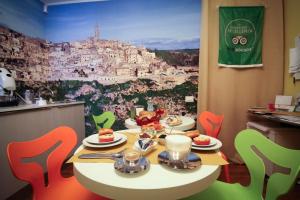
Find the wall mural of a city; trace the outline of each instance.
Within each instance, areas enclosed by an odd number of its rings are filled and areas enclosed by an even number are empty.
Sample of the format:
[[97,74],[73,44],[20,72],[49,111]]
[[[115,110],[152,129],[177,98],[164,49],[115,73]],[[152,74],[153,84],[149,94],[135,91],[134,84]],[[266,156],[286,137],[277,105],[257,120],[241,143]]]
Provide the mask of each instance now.
[[[117,117],[117,121],[112,127],[117,130],[124,128],[124,120],[129,117],[130,108],[134,105],[142,105],[146,107],[148,99],[156,105],[165,105],[172,114],[195,116],[197,111],[196,102],[190,104],[184,103],[185,96],[197,96],[200,31],[200,0],[177,0],[173,1],[163,0],[114,0],[110,1],[54,6],[49,7],[48,13],[45,17],[45,35],[34,37],[25,31],[19,31],[6,24],[0,25],[0,66],[15,71],[17,83],[17,91],[22,95],[27,88],[33,90],[37,97],[39,93],[46,99],[51,97],[55,100],[85,100],[86,135],[90,135],[95,132],[95,125],[91,115],[98,115],[105,111],[113,111]],[[54,96],[50,93],[49,88],[54,92]]]

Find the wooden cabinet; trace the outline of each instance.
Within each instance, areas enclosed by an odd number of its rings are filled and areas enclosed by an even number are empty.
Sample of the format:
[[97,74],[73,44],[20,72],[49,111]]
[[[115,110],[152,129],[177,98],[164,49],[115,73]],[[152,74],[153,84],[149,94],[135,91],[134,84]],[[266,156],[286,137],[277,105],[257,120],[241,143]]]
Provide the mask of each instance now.
[[[82,139],[85,137],[84,116],[84,102],[77,102],[75,103],[66,103],[41,107],[34,107],[31,109],[19,109],[13,108],[11,112],[6,108],[5,113],[4,111],[0,112],[0,134],[1,150],[0,155],[1,165],[0,176],[1,178],[0,183],[1,187],[0,194],[0,199],[5,199],[26,185],[26,183],[15,178],[12,173],[7,160],[6,149],[8,143],[14,141],[25,141],[34,139],[39,137],[53,129],[59,126],[69,126],[75,130],[78,138],[77,147],[81,144]],[[42,164],[46,173],[46,164],[45,164],[49,151],[36,158],[35,160]]]

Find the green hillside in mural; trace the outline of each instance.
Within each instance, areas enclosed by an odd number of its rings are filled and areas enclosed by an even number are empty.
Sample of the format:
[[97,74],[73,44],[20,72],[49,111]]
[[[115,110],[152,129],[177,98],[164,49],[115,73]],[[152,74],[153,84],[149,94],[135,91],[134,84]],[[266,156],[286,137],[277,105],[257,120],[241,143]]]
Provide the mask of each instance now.
[[162,59],[168,63],[169,65],[178,66],[184,66],[189,65],[194,66],[198,66],[199,60],[199,49],[190,49],[170,50],[160,50],[154,49],[156,50],[149,50],[150,52],[154,52],[156,56]]
[[[147,100],[151,98],[156,107],[163,104],[168,108],[170,113],[173,114],[184,115],[188,113],[194,115],[197,113],[196,103],[188,104],[184,102],[184,96],[194,96],[197,92],[197,80],[193,76],[190,80],[180,85],[175,86],[173,89],[157,90],[153,81],[148,79],[142,79],[119,84],[108,85],[106,86],[101,84],[96,81],[80,81],[76,80],[70,81],[59,81],[43,83],[36,83],[35,87],[30,87],[26,82],[17,82],[19,88],[18,92],[23,93],[26,89],[30,89],[34,91],[47,87],[54,91],[55,95],[55,101],[62,101],[67,99],[85,102],[85,118],[86,134],[89,135],[96,132],[96,128],[91,115],[98,115],[107,110],[114,110],[115,115],[117,116],[117,120],[113,126],[114,131],[115,130],[125,129],[124,120],[129,117],[129,111],[133,103],[147,107]],[[142,93],[137,91],[127,93],[134,86],[151,88]],[[49,90],[43,89],[45,90],[41,90],[41,95],[46,99],[50,98]],[[124,105],[124,109],[118,109],[120,104]]]

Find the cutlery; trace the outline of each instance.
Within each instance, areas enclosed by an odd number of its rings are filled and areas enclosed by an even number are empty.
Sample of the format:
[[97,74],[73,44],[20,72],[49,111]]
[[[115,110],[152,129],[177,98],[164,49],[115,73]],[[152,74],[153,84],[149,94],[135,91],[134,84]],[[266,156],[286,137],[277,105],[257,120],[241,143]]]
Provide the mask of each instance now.
[[92,153],[79,155],[78,158],[83,159],[102,159],[100,158],[114,159],[123,157],[123,152],[125,149],[121,151],[116,153]]

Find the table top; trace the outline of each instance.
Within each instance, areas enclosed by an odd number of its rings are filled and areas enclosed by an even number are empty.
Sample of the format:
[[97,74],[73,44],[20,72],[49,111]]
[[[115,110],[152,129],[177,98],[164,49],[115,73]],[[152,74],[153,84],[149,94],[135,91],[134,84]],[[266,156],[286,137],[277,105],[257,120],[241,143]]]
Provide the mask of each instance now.
[[[201,165],[199,168],[191,170],[175,170],[159,164],[151,164],[149,169],[147,171],[140,174],[134,174],[130,175],[126,174],[121,174],[115,170],[112,163],[82,163],[74,162],[74,172],[75,176],[82,185],[93,192],[113,199],[152,199],[156,198],[163,199],[177,199],[189,196],[205,189],[217,179],[220,173],[220,165]],[[76,152],[80,151],[82,147],[80,147]]]
[[[195,124],[195,120],[193,118],[184,116],[180,116],[181,120],[182,120],[182,124],[175,126],[170,126],[167,124],[165,119],[160,120],[160,123],[168,129],[171,129],[183,131],[188,130],[194,128]],[[129,118],[125,120],[125,124],[126,128],[131,129],[138,128],[141,126],[138,126],[136,122]]]
[[19,111],[24,111],[40,109],[44,109],[56,107],[62,107],[76,105],[83,104],[86,102],[82,101],[77,101],[73,102],[57,102],[40,106],[36,104],[22,105],[6,107],[0,107],[0,114],[5,113],[9,113]]
[[290,112],[292,113],[284,112],[269,112],[262,110],[258,110],[250,109],[248,110],[251,115],[255,115],[257,117],[273,121],[278,122],[285,124],[291,125],[295,127],[300,127],[300,117],[299,112]]

